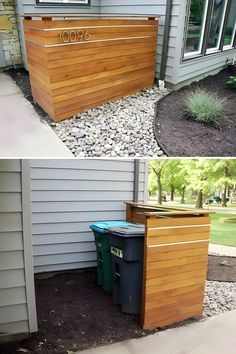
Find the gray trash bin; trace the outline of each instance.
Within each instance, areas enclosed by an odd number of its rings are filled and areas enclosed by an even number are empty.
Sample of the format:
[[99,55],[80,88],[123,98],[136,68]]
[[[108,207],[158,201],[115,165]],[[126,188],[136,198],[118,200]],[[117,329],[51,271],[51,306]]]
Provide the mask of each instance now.
[[108,232],[111,249],[112,259],[113,296],[113,304],[120,304],[122,312],[130,314],[139,314],[141,310],[141,296],[142,288],[143,266],[144,240],[144,226],[133,224],[133,226],[113,227],[106,230]]

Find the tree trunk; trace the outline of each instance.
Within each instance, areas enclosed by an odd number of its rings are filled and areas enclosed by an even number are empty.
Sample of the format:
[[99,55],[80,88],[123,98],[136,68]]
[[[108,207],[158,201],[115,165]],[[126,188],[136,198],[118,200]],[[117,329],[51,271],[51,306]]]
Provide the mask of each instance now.
[[[227,185],[225,182],[224,189],[222,197],[222,207],[227,207],[227,201],[226,203],[227,193]],[[228,177],[229,172],[229,168],[227,162],[227,160],[224,167],[224,176],[227,177]]]
[[186,187],[184,186],[181,191],[181,203],[180,201],[181,204],[185,204],[185,195]]
[[195,207],[197,209],[202,209],[203,207],[203,192],[201,188],[198,192],[197,199]]
[[157,175],[158,192],[158,204],[162,204],[162,189],[161,174],[161,170]]
[[174,197],[175,189],[173,185],[171,185],[170,188],[170,194],[171,192],[170,199],[172,201],[174,201]]
[[224,190],[224,191],[222,195],[222,205],[221,203],[222,207],[227,207],[227,201],[226,203],[227,193],[227,188],[225,185]]

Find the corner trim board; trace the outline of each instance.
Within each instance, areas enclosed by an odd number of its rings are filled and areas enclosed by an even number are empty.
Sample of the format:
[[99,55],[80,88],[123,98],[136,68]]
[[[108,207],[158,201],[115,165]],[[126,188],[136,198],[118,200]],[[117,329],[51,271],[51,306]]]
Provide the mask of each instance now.
[[21,162],[21,175],[22,197],[22,214],[23,234],[24,256],[25,273],[25,277],[27,305],[28,314],[29,328],[30,333],[37,332],[38,330],[36,307],[33,268],[32,242],[32,232],[31,209],[31,199],[30,176],[30,160],[22,159]]

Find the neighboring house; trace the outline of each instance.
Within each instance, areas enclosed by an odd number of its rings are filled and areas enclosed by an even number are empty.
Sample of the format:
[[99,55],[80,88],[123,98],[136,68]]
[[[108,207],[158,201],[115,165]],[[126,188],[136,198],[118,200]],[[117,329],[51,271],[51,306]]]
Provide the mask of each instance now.
[[157,54],[156,77],[158,79],[164,80],[172,87],[177,88],[195,80],[205,77],[207,75],[215,73],[228,64],[236,61],[236,38],[235,33],[236,25],[236,0],[128,0],[69,0],[65,2],[64,0],[17,0],[17,6],[21,45],[24,63],[27,65],[25,54],[25,50],[22,26],[20,15],[29,13],[34,15],[45,13],[67,13],[71,14],[75,13],[126,14],[155,14],[160,15],[160,21]]
[[7,340],[14,335],[26,334],[37,331],[37,321],[36,314],[33,271],[35,273],[92,267],[96,265],[96,258],[94,238],[89,226],[92,222],[102,220],[125,220],[125,208],[124,201],[135,201],[146,202],[147,192],[147,161],[139,160],[75,160],[0,160],[0,341]]

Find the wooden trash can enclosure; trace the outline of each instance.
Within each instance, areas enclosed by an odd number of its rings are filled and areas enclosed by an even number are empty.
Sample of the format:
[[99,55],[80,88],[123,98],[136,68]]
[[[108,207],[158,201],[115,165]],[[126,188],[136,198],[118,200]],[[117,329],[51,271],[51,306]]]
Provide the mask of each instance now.
[[80,17],[65,15],[29,15],[24,15],[24,29],[31,86],[33,96],[36,102],[56,121],[68,118],[86,109],[95,107],[108,101],[136,92],[141,89],[151,87],[154,82],[158,21],[156,17],[140,16],[131,16],[75,15]]
[[190,210],[169,208],[160,206],[156,207],[131,203],[127,203],[127,221],[137,223],[145,224],[144,256],[143,287],[141,317],[141,323],[144,329],[153,329],[159,327],[164,327],[202,314],[208,257],[208,250],[210,231],[210,222],[209,211],[197,210]]

